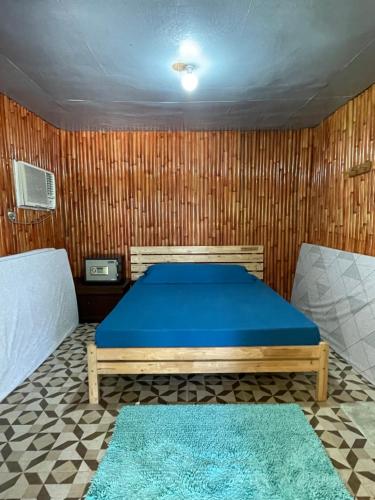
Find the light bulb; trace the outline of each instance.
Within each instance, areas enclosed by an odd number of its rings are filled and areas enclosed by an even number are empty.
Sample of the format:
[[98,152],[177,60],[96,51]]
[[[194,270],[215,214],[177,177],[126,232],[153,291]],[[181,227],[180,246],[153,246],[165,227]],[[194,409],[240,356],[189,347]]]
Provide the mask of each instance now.
[[193,73],[188,71],[183,75],[181,80],[182,86],[186,91],[190,92],[195,90],[198,84],[198,80],[197,76]]

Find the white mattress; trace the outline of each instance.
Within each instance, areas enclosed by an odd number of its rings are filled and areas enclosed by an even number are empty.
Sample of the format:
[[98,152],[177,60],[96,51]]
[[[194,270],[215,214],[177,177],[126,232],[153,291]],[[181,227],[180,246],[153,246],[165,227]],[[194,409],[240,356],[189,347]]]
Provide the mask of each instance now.
[[337,250],[317,245],[303,244],[300,251],[294,282],[291,302],[315,322],[319,326],[322,337],[328,341],[332,348],[351,364],[361,374],[375,384],[375,257]]
[[34,251],[0,258],[0,401],[31,374],[78,325],[78,313],[74,285],[66,250],[42,249]]

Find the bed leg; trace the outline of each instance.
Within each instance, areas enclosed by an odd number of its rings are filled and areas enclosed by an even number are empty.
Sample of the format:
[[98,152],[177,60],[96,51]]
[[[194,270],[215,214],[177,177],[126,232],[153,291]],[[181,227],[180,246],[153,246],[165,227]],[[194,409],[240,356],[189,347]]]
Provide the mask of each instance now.
[[97,368],[97,364],[96,347],[94,344],[90,343],[88,346],[87,354],[88,364],[88,374],[89,396],[89,404],[99,404],[99,384]]
[[316,392],[316,401],[327,401],[328,383],[328,362],[329,346],[327,343],[322,341],[320,344],[320,348],[319,369],[317,373]]

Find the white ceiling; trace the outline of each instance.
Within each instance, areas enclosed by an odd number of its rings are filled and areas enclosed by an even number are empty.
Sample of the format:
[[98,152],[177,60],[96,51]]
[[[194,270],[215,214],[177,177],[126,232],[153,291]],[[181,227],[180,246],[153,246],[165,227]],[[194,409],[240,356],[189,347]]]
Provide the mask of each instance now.
[[[313,126],[375,81],[375,0],[79,0],[0,0],[0,90],[57,126],[69,129],[208,129],[290,128]],[[170,68],[176,60],[198,64],[199,88],[190,95],[182,90],[178,74]],[[192,40],[198,47],[198,54],[184,58],[179,51],[183,40]]]

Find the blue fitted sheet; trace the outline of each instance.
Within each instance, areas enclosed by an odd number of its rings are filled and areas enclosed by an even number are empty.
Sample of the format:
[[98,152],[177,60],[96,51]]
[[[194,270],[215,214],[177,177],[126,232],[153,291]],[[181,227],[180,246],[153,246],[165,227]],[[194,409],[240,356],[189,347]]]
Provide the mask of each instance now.
[[[154,266],[141,278],[137,282],[98,327],[96,331],[96,346],[101,347],[203,347],[238,346],[314,345],[320,342],[320,334],[317,326],[260,280],[248,274],[242,266],[227,266],[200,264],[163,264]],[[228,268],[233,268],[232,275]]]

